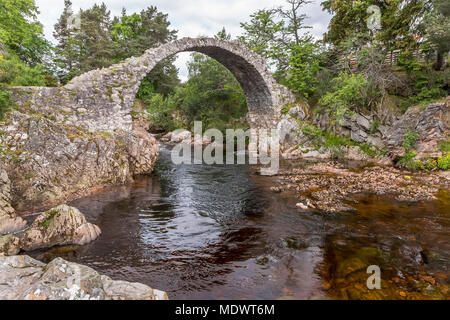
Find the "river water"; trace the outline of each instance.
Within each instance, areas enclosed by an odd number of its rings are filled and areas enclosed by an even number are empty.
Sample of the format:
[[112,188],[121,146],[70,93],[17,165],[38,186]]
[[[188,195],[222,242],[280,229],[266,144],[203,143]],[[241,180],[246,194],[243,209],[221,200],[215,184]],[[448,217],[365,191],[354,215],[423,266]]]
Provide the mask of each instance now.
[[[269,191],[276,178],[257,175],[256,168],[245,165],[172,165],[169,148],[162,145],[160,159],[152,176],[138,177],[134,184],[108,188],[100,193],[74,201],[69,204],[80,209],[90,222],[99,225],[103,232],[100,238],[87,246],[80,247],[70,246],[32,253],[33,256],[47,262],[57,256],[87,265],[115,279],[144,283],[167,292],[170,299],[314,299],[435,298],[439,299],[448,298],[450,250],[450,219],[448,194],[441,195],[440,200],[415,203],[401,203],[386,197],[359,195],[355,212],[329,215],[318,212],[305,212],[296,208],[296,198],[291,194],[280,194]],[[380,265],[383,288],[379,291],[366,289],[367,265]]]

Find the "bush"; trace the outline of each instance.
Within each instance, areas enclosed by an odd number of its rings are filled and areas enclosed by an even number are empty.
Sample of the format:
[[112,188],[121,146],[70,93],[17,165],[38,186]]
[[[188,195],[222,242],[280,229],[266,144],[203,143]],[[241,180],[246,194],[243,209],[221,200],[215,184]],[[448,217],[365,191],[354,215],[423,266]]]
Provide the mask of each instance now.
[[431,159],[429,159],[425,162],[425,166],[426,170],[431,171],[436,169],[437,168],[437,164],[436,160],[429,158]]
[[310,40],[302,44],[294,47],[291,54],[289,75],[287,81],[290,88],[295,92],[299,93],[307,98],[314,94],[317,88],[319,80],[317,76],[320,69],[320,61],[321,59],[320,54],[316,54],[321,50],[318,46]]
[[0,83],[12,86],[47,86],[47,77],[48,75],[44,68],[40,65],[33,67],[28,66],[13,55],[9,55],[0,60]]
[[398,161],[398,165],[399,165],[402,167],[404,167],[410,170],[417,170],[415,166],[417,162],[413,160],[416,156],[416,152],[409,150],[411,151],[407,151],[405,155]]
[[319,102],[331,115],[334,122],[342,123],[345,117],[364,108],[370,107],[370,101],[373,101],[374,92],[370,92],[372,87],[369,80],[363,74],[354,74],[342,73],[333,80],[333,91],[326,94]]
[[415,148],[415,146],[417,139],[419,136],[419,134],[418,133],[414,133],[410,130],[408,130],[405,134],[404,136],[404,140],[402,144],[406,151],[409,151]]

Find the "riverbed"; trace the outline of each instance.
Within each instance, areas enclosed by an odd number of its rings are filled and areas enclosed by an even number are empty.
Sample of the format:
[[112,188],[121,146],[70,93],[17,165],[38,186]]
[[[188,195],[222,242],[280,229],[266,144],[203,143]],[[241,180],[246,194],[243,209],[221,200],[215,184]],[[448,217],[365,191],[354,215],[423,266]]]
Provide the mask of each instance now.
[[[33,257],[48,262],[57,256],[87,265],[115,279],[142,283],[167,292],[170,299],[408,299],[426,298],[448,299],[450,256],[450,203],[447,191],[442,191],[436,201],[402,202],[385,195],[360,194],[349,204],[355,211],[331,214],[316,210],[303,210],[297,207],[298,198],[291,192],[276,193],[272,190],[277,178],[258,175],[258,168],[247,165],[173,165],[170,159],[170,148],[162,145],[160,157],[153,175],[138,177],[133,184],[107,188],[99,193],[73,201],[70,205],[77,207],[85,214],[87,219],[101,228],[103,234],[91,244],[83,247],[69,246],[31,253]],[[382,290],[369,290],[366,286],[368,265],[377,265],[381,268]],[[283,163],[283,166],[301,166],[300,161]]]

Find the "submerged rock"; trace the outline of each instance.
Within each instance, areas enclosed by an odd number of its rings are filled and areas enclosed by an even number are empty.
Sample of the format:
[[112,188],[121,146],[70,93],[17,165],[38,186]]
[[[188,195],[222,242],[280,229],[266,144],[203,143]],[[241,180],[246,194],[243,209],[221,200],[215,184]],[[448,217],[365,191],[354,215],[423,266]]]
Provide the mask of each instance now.
[[61,205],[44,213],[39,216],[22,236],[20,240],[20,245],[23,250],[30,251],[43,248],[47,248],[59,245],[67,245],[71,244],[84,245],[91,242],[97,238],[101,232],[98,226],[88,223],[83,215],[78,209],[65,205]]
[[120,281],[115,281],[108,277],[101,275],[93,269],[82,265],[70,262],[57,258],[47,265],[27,256],[0,257],[0,300],[168,300],[166,292],[153,289],[143,284]]

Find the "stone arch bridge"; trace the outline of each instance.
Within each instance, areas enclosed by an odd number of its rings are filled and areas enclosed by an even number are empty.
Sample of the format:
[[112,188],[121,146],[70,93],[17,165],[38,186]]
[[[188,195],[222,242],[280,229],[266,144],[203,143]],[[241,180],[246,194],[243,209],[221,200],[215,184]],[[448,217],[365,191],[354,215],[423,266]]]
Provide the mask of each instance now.
[[143,79],[158,63],[167,58],[180,52],[193,51],[202,53],[218,61],[231,71],[241,85],[246,95],[249,111],[249,119],[251,127],[275,127],[282,107],[286,104],[294,101],[295,97],[288,89],[276,83],[269,70],[264,59],[237,41],[227,41],[210,38],[184,38],[147,50],[141,57],[132,57],[108,68],[90,71],[75,78],[63,87],[55,88],[34,87],[20,88],[14,88],[15,98],[21,105],[67,124],[76,125],[91,131],[131,130],[132,122],[131,114],[136,94]]

